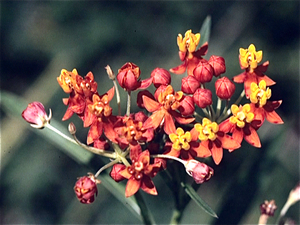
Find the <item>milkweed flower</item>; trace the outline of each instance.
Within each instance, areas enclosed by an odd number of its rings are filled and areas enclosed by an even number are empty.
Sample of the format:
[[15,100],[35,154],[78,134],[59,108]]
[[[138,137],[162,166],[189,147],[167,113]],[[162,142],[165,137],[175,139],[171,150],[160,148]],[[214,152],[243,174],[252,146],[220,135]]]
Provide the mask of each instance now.
[[202,123],[203,124],[197,123],[193,126],[198,133],[198,137],[201,142],[200,145],[199,151],[205,151],[209,150],[215,163],[218,165],[221,161],[223,156],[223,148],[232,150],[236,149],[240,147],[240,143],[239,143],[223,131],[219,129],[219,125],[215,122],[211,122],[208,118],[203,118]]
[[166,150],[164,154],[167,155],[176,157],[181,158],[185,160],[190,160],[196,158],[194,157],[199,157],[203,158],[211,156],[211,152],[207,149],[203,148],[200,147],[200,143],[196,140],[198,140],[198,133],[194,131],[196,130],[194,128],[190,131],[186,131],[186,132],[180,127],[178,127],[174,133],[169,134],[169,138],[171,142],[166,142],[165,150],[166,148]]
[[132,164],[124,169],[118,173],[125,178],[128,179],[127,184],[125,190],[125,197],[129,197],[135,194],[139,189],[140,188],[147,193],[153,195],[157,195],[157,191],[151,178],[155,176],[159,170],[161,166],[161,163],[159,162],[152,164],[150,164],[150,154],[148,150],[146,150],[137,155],[138,156],[133,156],[131,155]]
[[255,82],[251,83],[251,88],[250,99],[254,114],[256,119],[261,121],[260,126],[266,118],[269,122],[277,124],[283,124],[283,120],[281,118],[275,111],[281,104],[282,102],[281,100],[277,101],[268,101],[268,100],[271,96],[271,91],[264,80],[261,80],[258,85]]
[[233,115],[231,117],[224,121],[219,125],[220,129],[226,132],[227,133],[232,133],[232,138],[241,144],[242,140],[244,139],[250,144],[255,147],[261,148],[260,138],[255,130],[259,128],[256,126],[258,121],[254,120],[254,114],[250,104],[246,104],[242,106],[240,104],[239,108],[237,105],[233,104],[231,107],[231,111]]
[[250,87],[252,82],[258,84],[261,80],[265,80],[267,86],[275,85],[274,81],[264,74],[267,70],[269,63],[268,61],[264,62],[263,64],[259,65],[258,64],[262,59],[262,51],[260,51],[256,52],[256,47],[252,44],[246,49],[240,48],[239,52],[240,52],[239,56],[241,69],[245,69],[245,71],[237,76],[233,77],[233,81],[237,83],[244,83],[244,87],[246,96],[248,99],[250,95]]
[[52,116],[52,112],[50,108],[49,111],[49,116],[47,115],[44,107],[42,103],[38,102],[33,102],[29,104],[28,104],[27,108],[22,112],[22,116],[24,120],[28,122],[32,127],[36,128],[41,129],[45,127],[45,125],[49,123]]
[[92,175],[90,172],[88,176],[80,177],[75,184],[74,189],[74,190],[79,201],[84,204],[89,204],[95,201],[95,197],[98,193],[97,186],[100,182],[101,181],[97,180],[93,174]]

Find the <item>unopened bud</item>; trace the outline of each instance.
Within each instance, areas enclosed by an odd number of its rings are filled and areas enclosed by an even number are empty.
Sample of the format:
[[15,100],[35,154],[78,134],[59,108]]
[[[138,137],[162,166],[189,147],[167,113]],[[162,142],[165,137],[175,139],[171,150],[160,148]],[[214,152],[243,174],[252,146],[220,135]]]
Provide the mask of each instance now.
[[195,160],[191,159],[193,160],[189,160],[185,165],[186,171],[190,176],[192,176],[197,184],[200,184],[209,180],[214,173],[214,170],[210,167],[204,163],[198,162],[200,161]]
[[76,128],[74,124],[74,123],[71,122],[70,124],[69,122],[68,129],[71,135],[75,134],[76,132]]
[[115,78],[115,75],[110,66],[108,64],[105,68],[109,78],[112,80],[116,79]]
[[22,116],[24,120],[28,122],[32,127],[36,128],[41,129],[45,127],[45,125],[49,123],[52,116],[52,113],[50,108],[49,111],[49,116],[47,116],[45,109],[42,103],[38,102],[33,102],[29,104],[28,104],[27,108],[22,112]]
[[94,175],[90,173],[89,174],[88,176],[80,177],[75,184],[74,189],[74,190],[79,201],[84,204],[89,204],[95,201],[95,194],[97,197],[98,192],[97,188],[97,184],[101,182],[100,181],[96,179]]

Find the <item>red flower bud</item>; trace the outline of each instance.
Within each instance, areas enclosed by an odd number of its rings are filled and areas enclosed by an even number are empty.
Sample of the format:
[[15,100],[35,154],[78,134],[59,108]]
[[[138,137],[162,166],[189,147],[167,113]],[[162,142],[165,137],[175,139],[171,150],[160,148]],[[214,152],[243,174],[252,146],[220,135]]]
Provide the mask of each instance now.
[[195,92],[193,96],[193,101],[194,99],[195,104],[201,108],[205,108],[207,106],[212,104],[212,92],[208,89],[198,88]]
[[223,57],[212,55],[209,60],[208,63],[212,66],[213,70],[213,75],[217,77],[222,74],[226,72],[226,70],[225,61]]
[[29,104],[28,104],[27,108],[22,112],[22,116],[24,120],[31,124],[32,127],[41,129],[42,128],[49,122],[52,116],[52,113],[50,108],[49,111],[49,116],[47,116],[45,109],[42,103],[38,102],[33,102]]
[[119,172],[125,169],[127,167],[123,164],[115,164],[115,166],[114,164],[110,173],[110,175],[112,178],[113,179],[117,182],[119,182],[125,179],[124,177],[119,174]]
[[140,87],[141,86],[141,82],[139,80],[140,74],[140,70],[138,66],[133,63],[130,62],[125,64],[119,69],[117,79],[121,87],[128,91],[133,91]]
[[277,207],[274,200],[269,201],[265,200],[264,203],[263,202],[260,206],[261,215],[274,216],[274,213],[277,208]]
[[214,173],[214,170],[210,167],[207,165],[196,160],[192,159],[193,160],[189,160],[185,165],[186,169],[186,171],[189,175],[193,177],[193,178],[197,184],[200,184],[209,180]]
[[179,108],[178,108],[182,115],[185,116],[192,115],[194,112],[195,111],[195,107],[193,99],[191,96],[184,96],[182,100],[181,99],[180,104]]
[[198,81],[202,83],[210,82],[212,80],[213,74],[213,69],[211,65],[205,60],[201,60],[197,65],[193,71],[193,74]]
[[89,174],[90,175],[79,178],[75,184],[74,189],[75,192],[79,201],[84,204],[89,204],[93,202],[94,202],[95,197],[94,195],[98,196],[97,195],[98,191],[97,188],[97,184],[101,182],[95,178],[93,174],[89,173]]
[[224,77],[217,79],[215,83],[216,95],[221,99],[230,99],[234,93],[235,89],[235,86],[233,82],[226,77]]
[[167,85],[160,85],[156,90],[154,94],[155,99],[158,100],[158,96],[161,95],[159,94],[165,91],[167,87]]
[[171,82],[171,77],[170,72],[165,69],[161,68],[157,68],[152,71],[151,76],[153,79],[152,81],[155,87],[157,88],[161,85],[169,85]]
[[200,82],[193,76],[189,75],[189,76],[182,78],[182,82],[181,89],[184,93],[189,94],[193,94],[200,86]]

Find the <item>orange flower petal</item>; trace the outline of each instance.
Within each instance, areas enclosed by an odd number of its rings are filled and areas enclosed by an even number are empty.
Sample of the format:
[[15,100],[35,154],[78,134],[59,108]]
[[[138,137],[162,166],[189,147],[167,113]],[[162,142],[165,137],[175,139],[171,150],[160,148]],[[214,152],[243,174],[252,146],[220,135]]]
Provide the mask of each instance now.
[[129,197],[133,195],[137,192],[141,185],[141,180],[136,179],[132,176],[128,181],[125,189],[125,197]]
[[165,110],[161,109],[161,110],[154,112],[145,122],[143,126],[144,129],[152,128],[156,129],[161,123],[163,119],[165,114]]
[[166,112],[165,115],[164,120],[165,118],[164,125],[164,130],[168,135],[172,133],[176,133],[176,129],[175,124],[172,117],[169,113]]
[[160,108],[160,104],[154,100],[145,95],[142,96],[144,106],[149,112],[153,112],[158,110]]
[[200,143],[195,142],[189,143],[191,144],[191,148],[195,151],[196,151],[197,155],[197,157],[199,157],[203,158],[211,156],[211,151],[209,149],[207,144],[203,144],[206,142],[208,143],[210,141],[204,141]]
[[170,73],[171,72],[175,74],[183,74],[186,70],[187,67],[185,61],[184,63],[176,67],[170,69]]
[[141,189],[147,193],[152,195],[156,195],[158,194],[153,182],[152,181],[150,178],[151,177],[145,176],[142,178]]
[[213,143],[211,151],[212,153],[212,157],[216,165],[217,165],[221,162],[223,155],[223,149],[222,147],[218,147],[214,144]]
[[245,135],[244,138],[248,143],[255,147],[259,148],[261,147],[261,143],[259,137],[257,133],[253,127],[249,126],[250,133],[249,135]]
[[225,134],[223,137],[218,136],[218,138],[222,143],[222,147],[226,149],[229,149],[233,150],[239,148],[240,148],[241,145],[234,139],[228,135]]

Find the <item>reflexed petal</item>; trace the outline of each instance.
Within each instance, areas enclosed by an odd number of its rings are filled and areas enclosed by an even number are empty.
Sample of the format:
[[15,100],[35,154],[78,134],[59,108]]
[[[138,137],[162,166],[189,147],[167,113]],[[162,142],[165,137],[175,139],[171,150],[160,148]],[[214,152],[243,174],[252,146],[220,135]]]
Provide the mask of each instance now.
[[223,137],[218,136],[218,138],[222,143],[222,147],[226,149],[230,149],[234,150],[235,149],[240,148],[241,145],[234,139],[228,135],[225,134]]
[[244,72],[240,74],[234,77],[233,76],[233,81],[237,83],[242,83],[246,80],[247,76],[247,74],[248,73]]
[[[192,142],[190,143],[191,147],[191,149],[197,152],[197,157],[199,157],[203,158],[211,156],[211,151],[209,150],[208,145],[207,146],[208,141],[202,141],[201,143],[197,142]],[[206,144],[204,143],[207,142]]]
[[96,121],[98,122],[96,122],[92,124],[88,133],[87,139],[87,143],[88,145],[94,142],[94,140],[98,139],[102,134],[103,127],[103,123]]
[[114,93],[115,89],[113,86],[108,92],[107,90],[108,100],[109,101],[111,101],[114,96]]
[[142,178],[141,189],[147,193],[152,195],[156,195],[158,194],[153,182],[152,181],[150,178],[151,177],[145,176]]
[[129,197],[133,195],[137,192],[140,187],[141,183],[141,182],[140,178],[139,180],[135,179],[133,176],[128,180],[125,190],[125,197]]
[[153,112],[159,109],[160,108],[160,104],[154,100],[145,95],[142,96],[143,102],[143,104],[146,109],[150,112]]
[[176,67],[170,69],[170,72],[177,74],[183,74],[186,70],[187,66],[185,62],[184,63]]
[[222,147],[218,147],[214,144],[213,143],[211,151],[212,153],[212,157],[216,165],[217,165],[221,162],[223,155],[223,149]]
[[249,127],[250,134],[249,135],[245,135],[244,138],[248,143],[255,147],[260,148],[261,146],[260,140],[258,135],[254,128],[250,126]]
[[270,122],[276,124],[282,124],[284,123],[280,116],[274,111],[270,112],[265,111],[267,112],[264,114],[266,115],[266,119]]
[[161,110],[155,112],[147,119],[143,125],[144,130],[145,129],[152,128],[156,129],[161,123],[163,119],[165,114],[165,110],[161,109]]
[[167,113],[165,113],[164,130],[167,134],[176,133],[176,129],[174,121],[172,117],[169,113],[165,112]]
[[152,77],[141,81],[141,87],[140,85],[139,89],[145,89],[149,87],[152,83],[153,78]]

